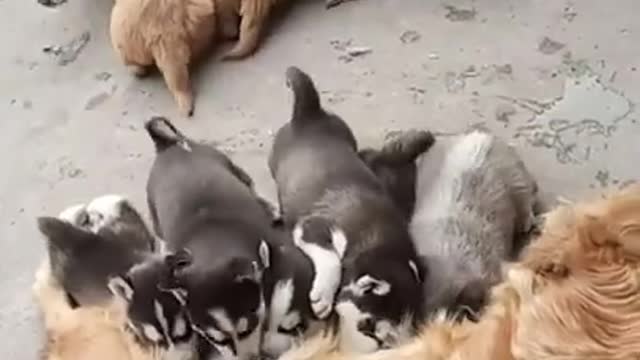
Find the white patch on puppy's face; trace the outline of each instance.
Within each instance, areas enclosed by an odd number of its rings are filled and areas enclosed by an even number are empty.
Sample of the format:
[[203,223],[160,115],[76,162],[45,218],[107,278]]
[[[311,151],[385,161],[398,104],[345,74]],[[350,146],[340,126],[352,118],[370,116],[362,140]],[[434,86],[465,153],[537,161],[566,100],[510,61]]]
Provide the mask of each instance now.
[[86,216],[86,212],[85,210],[86,206],[83,204],[77,204],[69,207],[62,211],[58,216],[59,219],[66,221],[74,225],[78,226],[82,226],[83,220],[83,216]]
[[363,275],[355,281],[345,286],[343,289],[350,292],[357,297],[362,297],[368,294],[373,294],[379,296],[384,296],[388,294],[391,290],[391,285],[388,281],[376,279],[369,275]]
[[278,281],[275,285],[271,301],[269,316],[269,323],[265,332],[262,347],[264,352],[273,357],[277,357],[289,349],[298,336],[303,334],[298,334],[302,320],[298,311],[291,310],[291,306],[294,293],[294,285],[292,279]]
[[370,318],[370,314],[367,314],[360,311],[353,302],[348,301],[340,302],[336,305],[336,311],[339,316],[339,346],[341,351],[363,353],[368,353],[378,350],[379,346],[375,339],[362,333],[357,327],[360,322]]
[[234,323],[225,310],[219,308],[210,310],[207,314],[211,317],[210,325],[204,328],[192,325],[194,330],[204,336],[226,359],[249,360],[253,360],[259,355],[262,335],[262,323],[265,317],[265,307],[264,300],[261,299],[260,305],[255,314],[258,319],[258,323],[251,328],[250,320],[246,317],[241,317]]
[[91,224],[91,230],[95,232],[113,222],[121,217],[121,212],[122,206],[127,200],[123,197],[119,195],[106,195],[96,198],[89,203],[86,208],[86,211],[89,217]]
[[[314,268],[314,277],[309,297],[314,314],[320,319],[326,318],[331,312],[333,308],[333,302],[341,280],[341,260],[339,254],[335,251],[328,250],[318,245],[305,240],[301,224],[297,224],[293,231],[293,236],[294,244],[302,250],[310,259]],[[337,236],[335,243],[341,246],[341,239]]]

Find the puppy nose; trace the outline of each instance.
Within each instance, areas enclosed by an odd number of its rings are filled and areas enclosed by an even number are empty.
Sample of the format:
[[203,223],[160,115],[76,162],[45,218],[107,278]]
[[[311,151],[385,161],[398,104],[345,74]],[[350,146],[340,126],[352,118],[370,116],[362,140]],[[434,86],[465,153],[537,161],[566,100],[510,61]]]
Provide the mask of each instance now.
[[368,318],[358,321],[357,327],[358,331],[359,331],[366,334],[374,334],[375,332],[375,321],[371,318]]

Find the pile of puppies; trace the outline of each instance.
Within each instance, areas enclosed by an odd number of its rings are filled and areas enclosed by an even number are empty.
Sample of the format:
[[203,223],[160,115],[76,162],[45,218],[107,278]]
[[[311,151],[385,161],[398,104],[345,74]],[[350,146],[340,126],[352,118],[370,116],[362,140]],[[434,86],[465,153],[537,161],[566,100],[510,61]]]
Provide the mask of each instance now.
[[278,357],[301,339],[329,333],[339,351],[371,352],[408,342],[435,310],[443,309],[460,319],[477,319],[485,303],[489,289],[501,280],[501,264],[514,258],[533,224],[537,186],[512,148],[492,135],[476,131],[436,141],[428,131],[407,131],[378,149],[359,149],[354,135],[343,119],[323,109],[316,86],[307,74],[292,66],[285,75],[294,96],[292,119],[277,132],[268,161],[278,192],[279,212],[256,193],[249,175],[216,148],[191,141],[164,118],[156,117],[147,122],[146,129],[155,147],[156,157],[147,182],[147,196],[154,236],[133,204],[121,196],[109,195],[66,209],[57,217],[39,217],[38,226],[47,240],[49,256],[38,272],[34,292],[43,313],[48,336],[44,359],[189,359]]

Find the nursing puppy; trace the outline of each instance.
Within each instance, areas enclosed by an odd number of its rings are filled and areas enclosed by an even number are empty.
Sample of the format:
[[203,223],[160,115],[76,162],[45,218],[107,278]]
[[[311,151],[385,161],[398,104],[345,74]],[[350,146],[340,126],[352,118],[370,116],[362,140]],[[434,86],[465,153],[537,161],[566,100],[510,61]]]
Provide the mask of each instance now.
[[[115,289],[128,301],[130,318],[139,322],[159,325],[157,335],[167,341],[175,341],[173,332],[162,324],[189,323],[199,336],[213,346],[216,353],[242,359],[251,359],[259,355],[263,328],[292,336],[305,326],[306,317],[302,305],[296,301],[301,297],[298,287],[305,277],[294,257],[285,258],[286,244],[271,227],[272,215],[254,191],[250,177],[227,157],[212,147],[195,143],[178,132],[169,121],[163,118],[153,118],[145,126],[156,147],[157,154],[147,185],[148,202],[155,230],[165,240],[168,253],[164,258],[146,262],[134,268],[124,277],[114,280]],[[272,305],[279,309],[278,316],[271,317],[266,327],[264,323],[268,310],[272,310]],[[270,351],[278,347],[272,344]]]
[[[406,133],[387,145],[378,153],[364,154],[363,159],[372,165],[398,199],[406,202],[401,205],[410,208],[409,179],[416,179],[416,204],[410,227],[419,255],[431,271],[425,280],[425,310],[427,314],[443,308],[453,313],[474,317],[485,303],[487,290],[500,279],[501,264],[513,257],[519,241],[532,228],[537,190],[536,183],[513,148],[496,137],[477,131],[462,135],[441,138],[418,159],[416,178],[414,156],[428,137],[425,133],[417,132]],[[379,161],[382,156],[391,157],[397,160],[383,163]]]
[[279,360],[407,360],[430,359],[487,360],[523,360],[634,359],[640,352],[640,287],[638,283],[640,256],[640,185],[636,184],[623,190],[610,193],[605,197],[558,208],[545,215],[546,220],[541,235],[522,253],[522,261],[509,267],[504,282],[493,288],[489,305],[476,324],[470,321],[456,322],[441,316],[428,322],[419,336],[410,343],[394,349],[358,356],[338,351],[333,336],[320,336],[283,356]]
[[418,266],[417,257],[401,212],[375,176],[358,157],[356,140],[348,126],[341,118],[322,109],[318,93],[310,77],[293,66],[286,71],[287,82],[293,92],[294,100],[292,120],[277,132],[269,160],[269,167],[277,185],[283,221],[286,227],[293,228],[294,241],[310,258],[314,267],[314,280],[309,296],[314,312],[318,318],[325,318],[331,313],[335,295],[339,291],[336,309],[340,319],[342,347],[360,351],[370,351],[399,342],[412,333],[413,319],[420,311],[423,270]]
[[107,285],[110,277],[126,272],[130,267],[146,258],[154,249],[154,239],[139,213],[126,198],[118,195],[104,195],[96,198],[86,204],[79,204],[67,208],[57,217],[38,217],[38,228],[47,240],[48,261],[53,277],[67,293],[69,303],[72,307],[102,304],[113,299]]

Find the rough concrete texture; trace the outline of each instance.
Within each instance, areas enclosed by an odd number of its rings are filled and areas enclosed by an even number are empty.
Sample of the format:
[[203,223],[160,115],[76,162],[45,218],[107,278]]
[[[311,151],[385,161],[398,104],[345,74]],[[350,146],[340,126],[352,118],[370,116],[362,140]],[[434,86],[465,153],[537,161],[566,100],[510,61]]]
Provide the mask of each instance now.
[[391,132],[416,126],[447,134],[474,126],[493,130],[516,144],[545,193],[573,198],[632,180],[640,174],[636,162],[640,155],[638,113],[635,105],[640,99],[640,26],[637,20],[640,4],[637,0],[617,0],[614,5],[597,0],[566,1],[500,0],[473,1],[381,0],[350,1],[326,12],[322,0],[301,1],[276,25],[254,58],[236,63],[221,63],[214,54],[194,76],[198,94],[194,119],[179,119],[174,103],[160,78],[138,80],[130,76],[111,50],[107,35],[110,0],[72,0],[54,9],[38,5],[35,0],[0,0],[0,38],[4,48],[0,53],[0,125],[2,174],[0,183],[0,359],[34,359],[40,339],[36,314],[29,295],[34,270],[44,253],[43,242],[36,230],[34,216],[57,213],[66,206],[108,192],[125,193],[144,208],[144,184],[153,154],[152,145],[143,130],[143,121],[155,114],[167,114],[190,136],[220,145],[255,177],[259,190],[274,199],[274,189],[265,163],[273,132],[289,118],[291,105],[283,77],[285,67],[294,64],[311,73],[321,90],[325,106],[346,118],[362,145],[377,145]]

